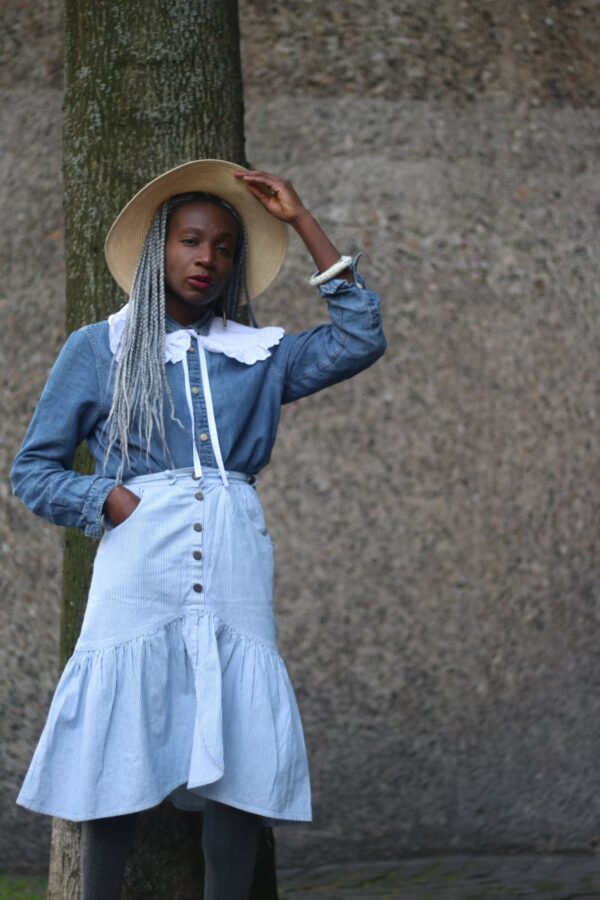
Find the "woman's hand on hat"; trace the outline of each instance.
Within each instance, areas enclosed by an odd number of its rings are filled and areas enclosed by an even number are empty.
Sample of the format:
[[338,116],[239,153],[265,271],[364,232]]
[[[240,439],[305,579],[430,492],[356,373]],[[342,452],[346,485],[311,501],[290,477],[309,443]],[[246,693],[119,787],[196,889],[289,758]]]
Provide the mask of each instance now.
[[106,497],[103,508],[103,513],[107,518],[110,524],[115,527],[123,523],[133,512],[140,502],[140,498],[131,491],[122,485],[118,485],[113,488]]
[[291,183],[287,180],[265,172],[252,170],[247,172],[235,172],[235,177],[244,182],[247,188],[274,217],[289,224],[294,225],[307,211]]
[[[273,216],[293,226],[312,256],[318,270],[324,272],[342,258],[317,221],[305,207],[289,181],[262,171],[235,172],[235,177],[244,182],[247,188]],[[351,283],[356,279],[350,267],[338,273],[339,277]]]

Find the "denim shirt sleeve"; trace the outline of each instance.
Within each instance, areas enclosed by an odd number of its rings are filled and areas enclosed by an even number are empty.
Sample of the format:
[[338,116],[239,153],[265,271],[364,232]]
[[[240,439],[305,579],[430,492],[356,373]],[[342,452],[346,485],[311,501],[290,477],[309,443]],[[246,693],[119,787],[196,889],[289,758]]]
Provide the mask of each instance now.
[[76,448],[95,429],[103,410],[103,386],[100,382],[96,345],[85,329],[80,329],[69,336],[53,366],[19,451],[13,463],[10,474],[14,494],[34,513],[58,525],[80,528],[87,536],[98,537],[103,533],[101,521],[103,503],[115,484],[115,479],[97,475],[81,475],[72,470]]
[[319,287],[320,294],[327,301],[331,322],[295,335],[285,336],[277,350],[275,365],[283,382],[282,402],[286,403],[307,396],[328,386],[351,377],[374,363],[385,351],[387,344],[382,328],[379,296],[366,288],[364,280],[356,270],[357,257],[352,264],[355,284],[335,277]]

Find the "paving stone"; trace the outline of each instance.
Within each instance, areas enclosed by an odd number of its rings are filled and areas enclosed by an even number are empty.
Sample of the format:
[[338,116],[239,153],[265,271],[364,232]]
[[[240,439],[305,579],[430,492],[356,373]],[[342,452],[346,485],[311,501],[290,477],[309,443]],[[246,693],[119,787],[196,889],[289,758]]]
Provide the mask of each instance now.
[[548,856],[524,855],[442,857],[373,864],[369,866],[343,866],[322,868],[303,872],[281,873],[280,900],[317,900],[323,898],[350,900],[354,898],[386,900],[497,900],[512,898],[527,898],[531,900],[582,900],[600,897],[600,857],[591,855]]

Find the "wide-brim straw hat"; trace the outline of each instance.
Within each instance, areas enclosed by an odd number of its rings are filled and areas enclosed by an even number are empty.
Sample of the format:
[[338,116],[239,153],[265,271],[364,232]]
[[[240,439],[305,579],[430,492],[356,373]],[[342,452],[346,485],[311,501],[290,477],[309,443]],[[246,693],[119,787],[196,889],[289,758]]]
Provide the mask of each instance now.
[[276,276],[284,260],[288,245],[288,226],[270,214],[233,173],[250,171],[239,165],[225,160],[202,159],[188,162],[167,171],[145,185],[126,205],[116,218],[107,235],[104,249],[108,268],[120,287],[129,295],[131,291],[134,276],[145,239],[155,213],[164,201],[178,194],[198,191],[216,194],[236,209],[244,224],[248,243],[247,284],[251,300],[262,293]]

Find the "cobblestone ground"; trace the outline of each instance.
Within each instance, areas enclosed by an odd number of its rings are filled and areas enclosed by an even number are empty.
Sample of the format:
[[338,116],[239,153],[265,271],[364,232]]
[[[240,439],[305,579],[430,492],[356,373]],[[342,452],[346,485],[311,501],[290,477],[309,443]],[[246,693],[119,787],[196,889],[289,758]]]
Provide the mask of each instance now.
[[546,900],[589,900],[600,897],[600,855],[568,855],[558,856],[516,855],[512,856],[451,856],[375,864],[322,868],[302,872],[282,871],[280,879],[280,900],[317,900],[321,898],[335,898],[341,900],[376,898],[382,900],[489,900],[504,898],[542,898]]

